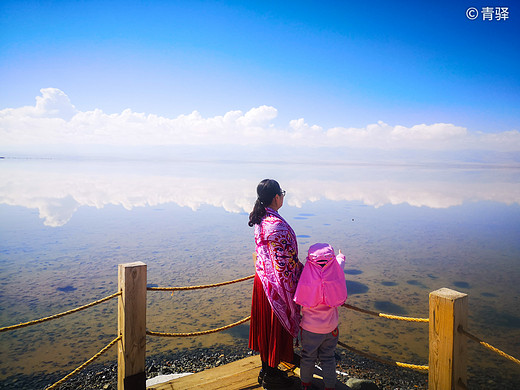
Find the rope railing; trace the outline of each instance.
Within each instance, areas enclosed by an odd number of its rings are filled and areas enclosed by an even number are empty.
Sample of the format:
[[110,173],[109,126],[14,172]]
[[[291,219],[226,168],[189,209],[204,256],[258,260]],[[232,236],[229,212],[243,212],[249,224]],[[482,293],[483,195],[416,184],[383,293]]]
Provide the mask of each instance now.
[[91,358],[82,364],[70,373],[55,383],[45,389],[48,390],[54,389],[69,379],[80,371],[88,365],[97,359],[111,348],[117,342],[122,339],[122,335],[120,335],[113,340],[106,346]]
[[[428,371],[429,368],[428,365],[418,365],[406,363],[392,361],[380,358],[374,355],[370,354],[349,346],[339,341],[337,344],[355,353],[385,364],[421,371]],[[413,322],[429,322],[429,318],[419,318],[399,316],[382,313],[356,307],[346,303],[341,306],[346,308],[366,314],[372,315],[378,317],[396,320],[406,321]]]
[[231,284],[240,282],[254,278],[255,274],[249,276],[234,280],[219,283],[204,285],[193,286],[173,287],[147,287],[147,290],[152,291],[179,291],[192,290],[209,288],[218,287]]
[[[99,304],[121,295],[121,291],[85,305],[60,313],[39,319],[5,327],[0,328],[0,333],[33,325],[60,318],[67,315],[75,313]],[[217,332],[225,330],[249,321],[250,315],[234,323],[215,329],[205,331],[186,333],[165,333],[149,331],[145,332],[149,335],[167,337],[185,337],[198,336]],[[112,347],[117,342],[122,339],[122,334],[116,338],[91,358],[60,380],[45,389],[48,390],[55,388],[69,379],[98,358]],[[156,291],[171,291],[192,290],[223,286],[251,279],[255,276],[251,275],[243,278],[225,282],[198,286],[174,287],[147,287],[147,290]]]
[[337,344],[348,350],[359,355],[363,356],[375,361],[386,364],[406,368],[422,371],[427,371],[430,367],[427,365],[418,365],[398,362],[387,360],[366,352],[359,350],[344,343],[339,340]]
[[[72,314],[105,302],[122,294],[120,290],[119,292],[115,293],[103,298],[85,305],[67,311],[39,319],[26,322],[10,326],[0,328],[0,333],[25,327],[41,323],[60,318],[67,315]],[[91,358],[54,384],[46,388],[46,390],[50,390],[55,388],[69,379],[98,358],[123,337],[121,335],[116,338]]]
[[[353,352],[379,362],[417,370],[428,370],[428,366],[416,365],[398,362],[394,362],[380,358],[376,356],[356,349],[338,341],[338,344],[347,349]],[[414,322],[429,322],[429,318],[420,318],[397,316],[373,311],[356,307],[349,304],[343,304],[342,306],[349,309],[363,313],[379,317],[398,320]],[[459,326],[458,331],[477,343],[503,357],[519,365],[520,365],[520,360],[510,355],[473,335]]]
[[520,365],[520,360],[514,357],[487,343],[465,330],[462,326],[459,326],[458,329],[459,332],[466,336],[470,339],[478,343],[484,347],[509,360],[519,365]]
[[165,337],[187,337],[200,336],[218,332],[237,326],[250,320],[251,316],[248,316],[236,322],[222,327],[204,331],[185,333],[167,333],[150,331],[146,331],[146,335]]
[[[222,331],[242,324],[250,320],[251,316],[248,316],[234,323],[221,327],[204,331],[177,333],[172,333],[152,331],[147,330],[146,334],[151,336],[166,337],[192,337],[205,335]],[[211,284],[194,286],[172,287],[147,287],[147,290],[152,291],[175,291],[181,291],[203,289],[224,286],[248,280],[254,278],[255,274],[249,276],[229,281]]]
[[[40,319],[1,328],[0,333],[44,322],[62,317],[88,308],[107,301],[118,296],[123,296],[123,301],[125,296],[122,291],[120,291],[109,296],[71,310]],[[429,365],[420,365],[405,363],[384,359],[367,352],[361,351],[338,340],[338,345],[354,353],[384,364],[420,371],[429,371]],[[162,337],[188,337],[201,336],[226,330],[242,324],[250,320],[252,316],[248,316],[236,322],[218,328],[202,331],[179,333],[171,333],[145,330],[146,335]],[[248,280],[254,278],[255,274],[241,278],[224,282],[204,285],[177,287],[145,287],[149,291],[172,291],[181,291],[203,289],[223,286]],[[54,389],[104,354],[114,345],[123,338],[122,333],[100,351],[63,378],[45,389],[48,390]],[[389,319],[404,321],[428,323],[430,318],[418,318],[392,315],[356,307],[349,304],[343,304],[342,306],[348,309],[374,316]],[[494,347],[468,332],[459,326],[458,331],[472,340],[503,357],[520,365],[520,360]],[[137,267],[145,266],[145,264],[141,264]],[[141,291],[145,292],[144,285]],[[146,284],[146,276],[144,280]]]
[[121,295],[121,292],[118,292],[111,295],[101,299],[65,312],[60,313],[50,316],[35,320],[27,322],[5,327],[0,328],[0,333],[28,326],[33,325],[52,320],[80,311],[99,304],[109,300],[117,296]]
[[[33,325],[60,318],[67,315],[72,314],[91,307],[107,301],[123,294],[120,291],[109,296],[82,306],[60,313],[39,319],[5,327],[0,328],[0,333],[17,329]],[[148,331],[145,333],[153,336],[170,337],[184,337],[199,336],[219,332],[242,324],[250,320],[250,315],[234,323],[218,328],[204,331],[187,333],[167,333]],[[115,344],[122,339],[122,334],[113,340],[106,346],[91,358],[82,364],[57,382],[46,388],[46,390],[54,389],[69,379],[101,356],[111,348]],[[175,287],[147,287],[147,290],[156,291],[171,291],[192,290],[223,286],[252,279],[254,275],[249,276],[226,282],[197,286]]]
[[425,322],[425,323],[429,322],[429,318],[419,318],[400,316],[392,315],[383,313],[379,313],[374,311],[369,310],[356,307],[349,304],[343,304],[342,306],[349,309],[363,313],[375,316],[389,319],[405,321],[412,322]]

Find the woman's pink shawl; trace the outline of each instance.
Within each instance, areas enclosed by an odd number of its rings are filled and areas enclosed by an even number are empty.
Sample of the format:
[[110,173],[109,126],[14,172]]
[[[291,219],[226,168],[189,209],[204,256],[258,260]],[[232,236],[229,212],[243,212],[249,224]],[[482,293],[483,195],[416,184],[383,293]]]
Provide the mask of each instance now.
[[287,331],[294,337],[298,335],[300,319],[300,309],[293,299],[296,288],[302,269],[302,265],[298,259],[298,250],[296,236],[293,230],[289,225],[277,212],[270,208],[266,208],[267,213],[260,224],[255,225],[255,236],[257,260],[255,265],[257,273],[262,282],[265,293],[276,316]]
[[[326,305],[331,307],[335,307],[343,304],[347,298],[347,291],[344,272],[339,262],[344,264],[345,258],[343,254],[335,256],[333,248],[327,244],[318,243],[311,246],[308,252],[307,260],[297,287],[294,298],[295,302],[305,307],[315,307],[319,305]],[[325,265],[321,267],[320,263]]]

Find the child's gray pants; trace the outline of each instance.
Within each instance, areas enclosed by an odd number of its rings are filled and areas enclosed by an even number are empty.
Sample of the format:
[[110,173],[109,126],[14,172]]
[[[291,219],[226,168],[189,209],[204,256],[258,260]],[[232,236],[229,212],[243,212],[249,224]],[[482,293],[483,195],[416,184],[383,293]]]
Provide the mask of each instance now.
[[307,383],[313,382],[312,381],[316,359],[320,359],[323,378],[325,387],[335,388],[336,379],[336,370],[335,351],[338,340],[338,329],[336,328],[333,332],[325,334],[320,334],[307,331],[303,328],[301,331],[302,355],[301,360],[300,373],[301,381]]

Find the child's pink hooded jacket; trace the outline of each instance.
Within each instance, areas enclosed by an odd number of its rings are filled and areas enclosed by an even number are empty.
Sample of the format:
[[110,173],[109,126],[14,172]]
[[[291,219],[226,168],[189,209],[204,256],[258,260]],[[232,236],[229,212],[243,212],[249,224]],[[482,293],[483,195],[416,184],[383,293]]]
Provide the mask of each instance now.
[[328,244],[317,243],[311,246],[308,252],[307,260],[297,286],[294,301],[302,306],[302,316],[301,327],[306,330],[315,333],[325,334],[333,331],[338,326],[338,311],[337,307],[343,304],[347,298],[347,294],[346,283],[344,273],[345,257],[342,253],[336,256],[332,247]]

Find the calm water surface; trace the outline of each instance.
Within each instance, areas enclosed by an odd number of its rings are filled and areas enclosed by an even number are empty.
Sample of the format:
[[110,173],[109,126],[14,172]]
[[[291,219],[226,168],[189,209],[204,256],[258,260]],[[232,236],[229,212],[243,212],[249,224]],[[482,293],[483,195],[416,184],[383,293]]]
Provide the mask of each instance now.
[[[111,294],[117,291],[117,264],[142,260],[148,267],[148,285],[173,286],[213,283],[253,274],[253,230],[247,226],[247,217],[254,201],[256,184],[265,177],[275,178],[288,193],[281,212],[298,234],[301,261],[311,243],[328,242],[347,255],[347,281],[350,305],[397,315],[428,317],[428,293],[444,286],[469,294],[469,331],[518,358],[520,354],[520,170],[513,168],[398,166],[227,163],[223,162],[116,162],[41,160],[0,160],[0,327],[59,313]],[[71,370],[98,351],[117,335],[116,299],[82,312],[35,326],[0,334],[0,380],[14,375]],[[216,289],[187,292],[148,292],[147,329],[168,332],[186,332],[219,327],[249,315],[252,281]],[[393,360],[427,365],[428,324],[411,324],[372,317],[343,309],[341,313],[340,339],[347,344]],[[190,339],[160,339],[147,337],[148,355],[190,347],[232,343],[247,337],[247,324],[227,332]],[[520,368],[470,342],[470,370],[498,370],[513,381],[519,380]],[[115,347],[103,360],[115,360]]]

